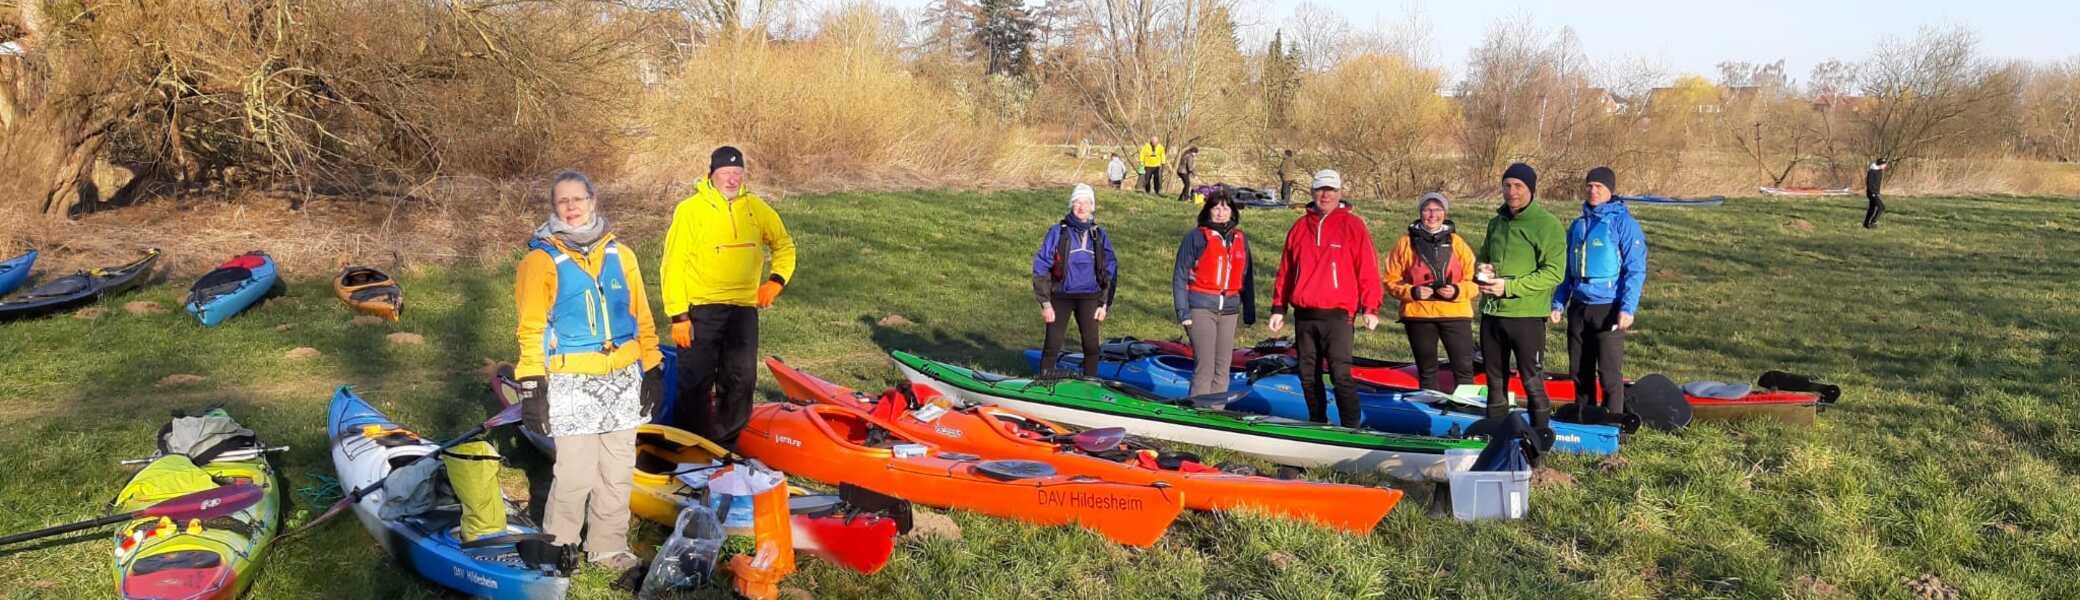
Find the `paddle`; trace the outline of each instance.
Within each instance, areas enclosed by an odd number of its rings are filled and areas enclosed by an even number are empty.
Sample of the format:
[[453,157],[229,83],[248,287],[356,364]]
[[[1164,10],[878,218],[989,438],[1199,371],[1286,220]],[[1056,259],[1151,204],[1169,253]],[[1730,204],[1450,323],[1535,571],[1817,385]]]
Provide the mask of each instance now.
[[142,518],[164,517],[178,521],[203,520],[230,515],[254,505],[263,498],[264,492],[260,487],[251,483],[235,483],[172,498],[138,510],[84,521],[0,537],[0,546]]
[[[440,455],[443,451],[466,442],[494,428],[522,421],[522,405],[517,403],[508,406],[484,422],[458,437],[442,444],[425,454],[414,458],[400,465],[392,465],[390,475],[423,459]],[[289,540],[324,523],[368,495],[382,489],[388,480],[388,473],[382,479],[348,493],[317,517],[294,530],[280,536],[279,540]]]
[[1087,453],[1096,453],[1116,449],[1127,436],[1126,429],[1118,427],[1103,427],[1070,434],[1049,436],[1048,441],[1054,443],[1069,443],[1078,450]]

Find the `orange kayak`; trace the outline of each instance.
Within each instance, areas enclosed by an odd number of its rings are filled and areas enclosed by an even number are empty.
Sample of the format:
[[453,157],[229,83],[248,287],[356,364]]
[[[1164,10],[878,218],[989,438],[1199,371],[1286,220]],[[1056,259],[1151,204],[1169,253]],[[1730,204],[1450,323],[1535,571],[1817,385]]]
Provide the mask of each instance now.
[[914,387],[906,397],[893,390],[878,400],[789,367],[777,357],[765,361],[789,399],[847,407],[872,414],[902,434],[945,449],[993,458],[1035,460],[1051,464],[1063,474],[1090,476],[1123,483],[1166,485],[1183,493],[1187,508],[1198,510],[1252,510],[1305,520],[1358,533],[1370,532],[1402,498],[1401,490],[1224,473],[1214,470],[1192,472],[1143,466],[1140,462],[1122,462],[1083,453],[1070,444],[1052,442],[1074,433],[1065,427],[1006,408],[986,406],[947,410],[921,409],[942,397],[929,387]]
[[1078,525],[1122,544],[1145,547],[1155,544],[1183,509],[1183,494],[1170,486],[1111,482],[1091,477],[1060,474],[1046,463],[1018,460],[983,460],[971,455],[948,452],[906,436],[868,414],[845,407],[818,404],[770,403],[756,406],[738,443],[741,452],[787,473],[834,484],[849,484],[920,504],[965,510],[1043,525]]

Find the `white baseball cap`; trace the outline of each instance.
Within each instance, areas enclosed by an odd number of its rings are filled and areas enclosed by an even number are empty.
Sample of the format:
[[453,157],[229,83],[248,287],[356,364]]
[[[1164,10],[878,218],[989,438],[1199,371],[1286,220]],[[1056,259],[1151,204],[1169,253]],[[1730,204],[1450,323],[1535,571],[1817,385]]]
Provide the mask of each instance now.
[[1337,171],[1329,169],[1326,169],[1315,172],[1310,189],[1315,189],[1328,188],[1341,190],[1343,186],[1341,175]]

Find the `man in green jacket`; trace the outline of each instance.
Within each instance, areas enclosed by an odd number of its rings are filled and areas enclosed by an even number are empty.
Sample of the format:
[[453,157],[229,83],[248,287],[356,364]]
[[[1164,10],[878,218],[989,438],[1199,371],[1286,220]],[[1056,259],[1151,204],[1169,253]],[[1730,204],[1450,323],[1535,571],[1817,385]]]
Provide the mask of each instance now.
[[1542,356],[1545,345],[1547,317],[1553,293],[1563,279],[1566,261],[1566,233],[1560,221],[1535,201],[1537,173],[1530,165],[1514,162],[1502,176],[1503,205],[1489,222],[1480,252],[1476,280],[1480,293],[1481,316],[1480,339],[1488,386],[1487,416],[1498,419],[1509,415],[1509,366],[1512,353],[1529,403],[1530,424],[1537,433],[1540,450],[1550,449],[1553,438],[1549,424],[1550,404],[1544,386]]

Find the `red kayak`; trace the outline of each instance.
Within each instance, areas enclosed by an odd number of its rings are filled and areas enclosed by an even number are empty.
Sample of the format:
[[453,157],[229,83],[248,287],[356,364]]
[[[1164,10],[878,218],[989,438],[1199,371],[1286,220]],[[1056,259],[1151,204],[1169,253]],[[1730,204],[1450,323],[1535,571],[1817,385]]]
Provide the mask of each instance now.
[[[1783,378],[1806,379],[1772,371],[1765,374],[1757,386],[1711,382],[1693,382],[1680,387],[1694,417],[1711,420],[1772,419],[1795,425],[1812,425],[1821,405],[1831,404],[1838,398],[1839,388],[1806,382],[1801,387],[1785,383]],[[1407,362],[1353,358],[1352,376],[1362,382],[1382,387],[1413,390],[1419,387],[1415,364]],[[1123,339],[1108,341],[1107,354],[1155,353],[1194,357],[1190,345],[1173,341],[1150,341]],[[1267,355],[1296,354],[1289,340],[1274,339],[1251,348],[1237,349],[1233,356],[1234,369],[1245,370],[1252,361]],[[1576,385],[1571,376],[1563,373],[1548,373],[1544,383],[1549,399],[1556,404],[1571,404],[1576,397]],[[1450,391],[1457,383],[1450,372],[1439,372],[1438,386]],[[1510,390],[1520,396],[1525,393],[1521,377],[1511,377]],[[1793,387],[1815,388],[1819,394],[1783,389]],[[1473,384],[1487,384],[1485,374],[1477,372]]]

